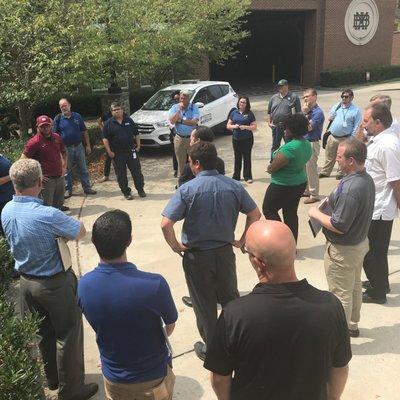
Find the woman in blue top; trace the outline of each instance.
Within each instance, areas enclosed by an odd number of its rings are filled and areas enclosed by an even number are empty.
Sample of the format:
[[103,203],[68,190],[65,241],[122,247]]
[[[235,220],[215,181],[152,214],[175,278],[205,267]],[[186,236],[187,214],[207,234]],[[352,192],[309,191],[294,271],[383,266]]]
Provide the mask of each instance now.
[[249,98],[241,95],[238,100],[237,107],[230,115],[227,125],[227,129],[233,131],[233,142],[234,156],[235,158],[233,179],[240,180],[241,169],[242,165],[242,158],[243,160],[243,177],[247,183],[252,183],[251,158],[251,152],[254,142],[253,133],[257,128],[257,126],[254,114],[249,110],[251,109]]

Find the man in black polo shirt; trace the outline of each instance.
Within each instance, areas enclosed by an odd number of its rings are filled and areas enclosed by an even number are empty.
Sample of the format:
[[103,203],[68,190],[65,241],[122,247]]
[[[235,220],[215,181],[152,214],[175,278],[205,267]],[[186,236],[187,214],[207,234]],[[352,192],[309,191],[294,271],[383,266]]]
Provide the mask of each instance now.
[[211,379],[214,390],[219,400],[328,400],[339,399],[346,383],[348,372],[348,363],[352,356],[349,337],[345,315],[340,302],[333,294],[313,288],[305,279],[298,281],[294,268],[296,245],[292,234],[288,227],[281,222],[264,220],[253,223],[247,231],[245,245],[242,250],[248,253],[250,261],[260,281],[250,294],[232,301],[221,312],[213,339],[208,347],[204,366],[212,372]]
[[117,102],[113,102],[110,107],[112,115],[113,116],[104,123],[103,132],[103,141],[106,151],[110,158],[114,159],[115,165],[117,169],[117,181],[122,192],[127,200],[132,200],[131,188],[128,185],[127,172],[126,168],[128,167],[132,175],[135,187],[140,197],[146,197],[144,190],[144,179],[141,171],[141,167],[138,155],[140,148],[140,140],[137,127],[133,120],[125,114],[121,103]]

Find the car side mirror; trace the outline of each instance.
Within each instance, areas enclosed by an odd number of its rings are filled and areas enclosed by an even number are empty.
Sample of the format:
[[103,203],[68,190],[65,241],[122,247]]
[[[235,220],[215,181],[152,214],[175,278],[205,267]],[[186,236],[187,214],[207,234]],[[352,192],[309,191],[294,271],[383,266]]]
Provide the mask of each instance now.
[[195,105],[199,108],[203,108],[204,107],[204,103],[200,102],[196,102]]

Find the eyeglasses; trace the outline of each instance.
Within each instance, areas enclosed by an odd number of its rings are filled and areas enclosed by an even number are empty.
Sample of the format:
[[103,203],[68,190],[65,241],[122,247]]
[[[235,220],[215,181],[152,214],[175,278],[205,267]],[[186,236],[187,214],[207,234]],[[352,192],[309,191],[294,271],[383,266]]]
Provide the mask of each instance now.
[[341,98],[343,99],[351,97],[348,95],[342,95]]

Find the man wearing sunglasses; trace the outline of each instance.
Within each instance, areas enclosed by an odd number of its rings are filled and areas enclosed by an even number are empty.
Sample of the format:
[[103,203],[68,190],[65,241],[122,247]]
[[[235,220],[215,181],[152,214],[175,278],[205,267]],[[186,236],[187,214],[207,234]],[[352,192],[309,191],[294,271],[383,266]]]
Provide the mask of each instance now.
[[252,224],[247,231],[244,249],[249,255],[249,260],[253,267],[259,281],[250,294],[230,302],[222,311],[218,320],[214,336],[207,351],[204,367],[212,372],[211,381],[218,400],[233,399],[283,399],[287,400],[312,399],[339,399],[346,383],[351,351],[346,321],[340,301],[331,293],[319,290],[310,285],[306,279],[298,280],[294,267],[296,244],[290,229],[279,221],[263,220]]
[[[347,138],[356,135],[359,126],[361,122],[361,113],[358,107],[353,103],[354,95],[353,91],[350,89],[345,89],[341,95],[341,101],[333,106],[330,111],[329,121],[332,121],[329,130],[331,134],[328,139],[325,150],[325,163],[319,175],[320,178],[324,178],[329,177],[335,164],[337,151],[339,143]],[[343,176],[339,166],[336,179],[341,180]]]

